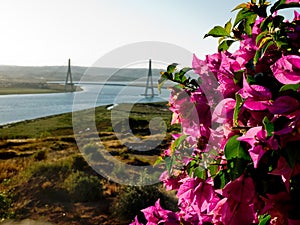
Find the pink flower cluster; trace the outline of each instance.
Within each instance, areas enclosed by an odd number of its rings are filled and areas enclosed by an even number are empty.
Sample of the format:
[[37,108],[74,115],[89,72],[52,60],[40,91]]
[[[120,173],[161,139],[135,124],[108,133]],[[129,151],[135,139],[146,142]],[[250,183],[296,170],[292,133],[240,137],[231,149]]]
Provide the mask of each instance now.
[[[167,149],[165,157],[175,157],[184,155],[181,165],[175,164],[172,169],[162,174],[161,179],[167,189],[176,191],[178,200],[178,212],[172,212],[161,207],[159,201],[153,206],[143,210],[148,225],[157,224],[192,225],[205,224],[228,225],[272,224],[277,225],[286,224],[291,225],[300,224],[300,50],[287,52],[275,48],[269,48],[254,66],[253,59],[258,49],[257,37],[260,33],[260,26],[263,20],[259,17],[253,27],[251,37],[244,35],[240,43],[240,48],[233,53],[226,51],[207,56],[205,60],[201,60],[194,56],[193,63],[194,70],[204,81],[196,91],[174,88],[170,101],[170,109],[173,113],[173,123],[180,123],[182,127],[182,133],[187,136],[182,145],[178,145],[175,150]],[[288,40],[294,46],[299,46],[300,38],[300,15],[295,11],[295,18],[291,23],[296,24],[293,29],[288,31]],[[213,97],[207,95],[208,92],[222,94],[223,100],[213,107]],[[139,225],[138,218],[130,225]],[[218,83],[217,87],[213,83],[214,78]]]

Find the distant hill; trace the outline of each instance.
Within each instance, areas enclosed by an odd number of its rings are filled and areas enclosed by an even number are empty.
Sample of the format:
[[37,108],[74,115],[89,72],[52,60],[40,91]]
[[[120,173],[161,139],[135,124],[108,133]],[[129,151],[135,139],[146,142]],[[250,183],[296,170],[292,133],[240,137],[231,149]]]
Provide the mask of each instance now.
[[[24,66],[0,66],[0,81],[21,82],[37,82],[58,81],[62,81],[66,79],[67,70],[67,66],[44,66],[40,67]],[[109,79],[109,81],[132,81],[142,77],[146,77],[148,73],[148,69],[144,68],[119,69],[113,68],[90,68],[86,67],[72,66],[71,68],[73,80],[79,81],[83,75],[83,74],[87,73],[90,75],[86,77],[88,77],[90,81],[103,81]],[[152,69],[153,80],[157,80],[159,77],[162,69]]]

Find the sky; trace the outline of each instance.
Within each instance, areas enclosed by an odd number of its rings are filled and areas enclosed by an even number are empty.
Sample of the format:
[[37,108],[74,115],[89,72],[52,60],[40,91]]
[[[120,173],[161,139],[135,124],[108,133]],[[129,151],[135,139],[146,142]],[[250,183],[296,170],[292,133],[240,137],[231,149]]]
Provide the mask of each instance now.
[[0,0],[0,65],[42,66],[63,65],[67,64],[68,58],[71,58],[73,65],[84,66],[90,66],[102,56],[113,50],[122,46],[138,42],[149,41],[157,41],[171,43],[184,48],[202,58],[206,54],[213,54],[217,48],[217,39],[211,38],[202,39],[204,35],[215,25],[224,25],[230,18],[234,18],[235,13],[230,12],[234,7],[244,1],[240,0],[216,0],[212,1],[196,0],[96,0]]

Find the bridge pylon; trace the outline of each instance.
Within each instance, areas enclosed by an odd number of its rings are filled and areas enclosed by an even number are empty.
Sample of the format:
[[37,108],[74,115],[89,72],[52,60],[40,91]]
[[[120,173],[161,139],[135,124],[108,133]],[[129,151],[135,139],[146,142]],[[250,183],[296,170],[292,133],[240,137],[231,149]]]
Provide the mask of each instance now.
[[71,61],[69,58],[68,63],[68,67],[66,79],[65,84],[65,91],[68,92],[73,92],[75,91],[75,87],[73,81],[71,69]]
[[[151,59],[149,59],[149,66],[147,80],[146,84],[145,93],[143,94],[144,96],[153,98],[155,96],[153,83],[152,72],[152,66]],[[148,93],[148,91],[150,88],[151,93]]]

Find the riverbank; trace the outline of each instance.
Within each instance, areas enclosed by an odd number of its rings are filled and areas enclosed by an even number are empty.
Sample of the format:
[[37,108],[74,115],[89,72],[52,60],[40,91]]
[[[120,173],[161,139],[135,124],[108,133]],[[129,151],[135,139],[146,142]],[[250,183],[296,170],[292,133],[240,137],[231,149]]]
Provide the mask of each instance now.
[[[72,127],[72,112],[33,120],[25,121],[0,127],[0,199],[6,199],[7,207],[0,209],[0,217],[19,219],[30,219],[44,221],[62,225],[83,225],[105,224],[115,225],[128,224],[135,214],[139,214],[141,209],[153,204],[154,198],[168,199],[167,204],[173,197],[162,191],[159,184],[145,189],[142,194],[137,195],[138,189],[125,187],[104,178],[98,174],[87,164],[77,146]],[[169,146],[172,132],[178,132],[178,127],[170,125],[171,115],[166,103],[151,103],[147,104],[135,104],[131,110],[129,120],[132,132],[139,140],[150,137],[149,122],[153,117],[158,117],[167,122],[167,133],[160,145],[148,152],[138,152],[132,150],[119,141],[111,126],[111,112],[106,105],[95,108],[95,115],[98,134],[106,150],[117,159],[127,164],[134,165],[153,165],[160,153]],[[96,154],[98,145],[94,143],[87,143],[84,149],[93,158]],[[129,109],[127,104],[119,104],[115,110],[123,111]],[[84,109],[82,119],[88,119],[90,111]],[[113,168],[113,173],[123,173],[122,168]],[[136,199],[143,198],[137,205],[132,200],[133,195]],[[77,185],[82,182],[89,184],[81,187]],[[144,199],[151,199],[146,203]],[[130,209],[131,214],[125,210]],[[95,193],[92,195],[86,193]]]
[[[69,89],[65,90],[65,86],[60,84],[51,83],[35,82],[37,81],[31,82],[15,82],[17,81],[12,82],[5,80],[4,82],[3,79],[0,83],[0,95],[21,94],[40,94],[55,93],[59,93],[71,91]],[[75,91],[79,91],[83,90],[79,87],[77,85]]]

